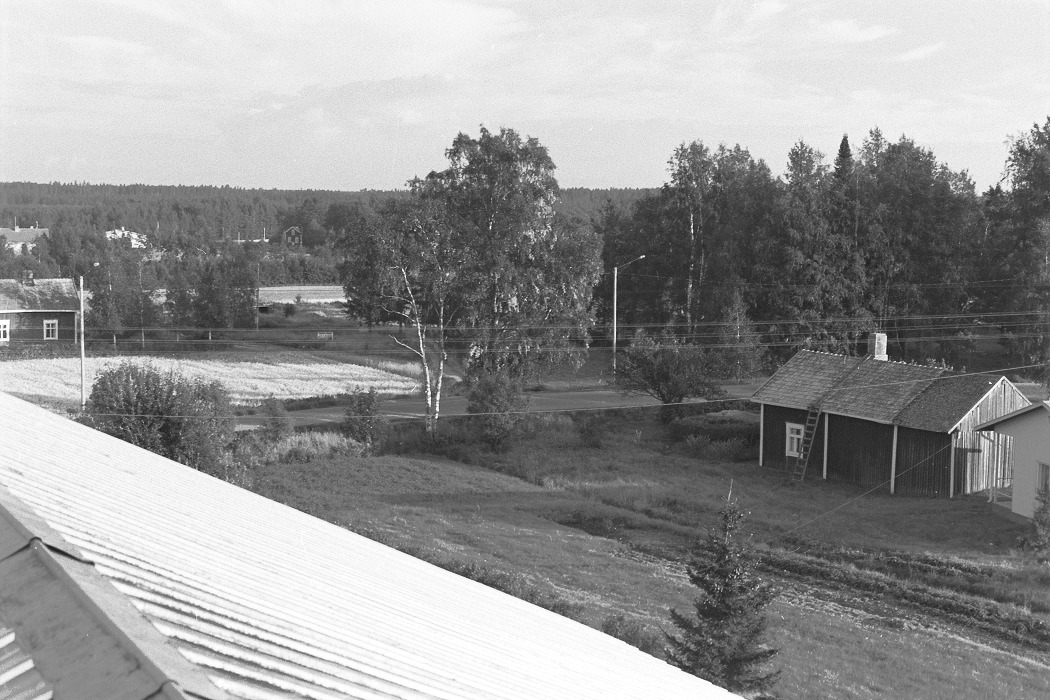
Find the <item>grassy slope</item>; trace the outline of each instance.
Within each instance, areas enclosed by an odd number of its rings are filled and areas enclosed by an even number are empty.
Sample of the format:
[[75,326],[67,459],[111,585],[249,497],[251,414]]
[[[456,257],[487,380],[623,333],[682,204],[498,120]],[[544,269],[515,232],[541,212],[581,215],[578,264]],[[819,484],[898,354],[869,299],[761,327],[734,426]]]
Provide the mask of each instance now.
[[[476,454],[477,467],[433,458],[380,457],[265,467],[258,480],[265,495],[402,547],[419,547],[441,556],[477,561],[528,577],[533,584],[582,606],[582,620],[595,626],[619,611],[655,630],[666,625],[668,606],[686,607],[691,595],[681,564],[682,553],[701,526],[713,524],[714,512],[731,479],[742,504],[753,512],[749,524],[758,544],[791,530],[863,493],[851,486],[813,482],[797,485],[754,465],[701,460],[667,449],[659,427],[645,421],[621,422],[606,434],[601,448],[585,447],[568,420],[553,421],[542,435],[504,455]],[[824,697],[1036,698],[1050,696],[1050,657],[1047,645],[1017,644],[968,626],[965,620],[925,614],[921,606],[898,605],[895,596],[827,586],[819,580],[787,575],[778,579],[784,593],[771,610],[771,640],[782,649],[778,661],[784,672],[777,691],[785,698]],[[850,548],[890,548],[912,553],[950,553],[953,560],[1004,570],[1017,563],[1007,551],[1021,529],[990,514],[979,498],[956,501],[893,498],[877,494],[863,498],[795,532],[813,543]],[[1032,598],[1045,594],[1046,582],[1035,582]],[[793,541],[791,550],[770,550],[783,557],[804,546]],[[488,467],[527,477],[519,479]]]

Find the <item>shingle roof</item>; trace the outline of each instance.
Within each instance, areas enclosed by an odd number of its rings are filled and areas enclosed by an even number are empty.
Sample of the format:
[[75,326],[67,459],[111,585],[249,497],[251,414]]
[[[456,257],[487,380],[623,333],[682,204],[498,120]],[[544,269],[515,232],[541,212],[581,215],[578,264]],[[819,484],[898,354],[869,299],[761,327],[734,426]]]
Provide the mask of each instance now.
[[782,366],[752,398],[756,402],[801,409],[817,405],[827,412],[924,430],[947,432],[988,392],[999,378],[987,375],[958,375],[948,369],[881,360],[870,357],[860,358],[802,350]]
[[79,300],[76,289],[71,279],[63,278],[35,279],[33,284],[25,285],[18,280],[0,279],[0,311],[20,310],[27,311],[43,310],[48,311],[64,310],[79,311]]
[[829,412],[866,418],[882,422],[893,422],[896,416],[935,379],[943,375],[947,370],[940,368],[912,365],[867,357],[862,359],[853,371],[843,376],[838,383],[827,391],[822,401],[822,407]]
[[1001,378],[996,376],[976,374],[977,375],[946,375],[936,381],[929,384],[899,415],[897,421],[902,426],[937,432],[947,432],[987,394]]
[[[0,466],[0,503],[33,528],[52,528],[105,579],[187,659],[223,691],[240,698],[392,698],[407,699],[735,697],[597,631],[421,561],[350,532],[105,435],[0,392],[0,439],[6,450]],[[156,651],[147,640],[139,644],[152,657]]]
[[861,358],[808,351],[800,351],[785,363],[759,390],[754,397],[754,401],[793,408],[806,409],[819,402],[827,391],[831,387],[860,363]]

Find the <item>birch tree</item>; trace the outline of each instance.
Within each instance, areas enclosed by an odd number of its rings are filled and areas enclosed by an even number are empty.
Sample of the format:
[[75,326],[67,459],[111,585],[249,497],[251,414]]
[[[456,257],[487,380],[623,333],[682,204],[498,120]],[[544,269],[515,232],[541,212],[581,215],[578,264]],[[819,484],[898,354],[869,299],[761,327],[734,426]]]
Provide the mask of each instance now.
[[694,308],[694,291],[703,283],[707,265],[707,248],[705,234],[705,204],[711,185],[711,172],[713,166],[708,148],[698,140],[687,145],[683,143],[676,149],[668,163],[671,181],[664,186],[673,196],[674,200],[683,210],[688,238],[687,255],[687,269],[684,312],[684,320],[687,333],[692,334],[694,330],[693,314]]
[[412,339],[407,341],[397,335],[391,338],[419,361],[422,370],[427,433],[433,434],[440,415],[441,399],[452,334],[464,315],[478,300],[477,268],[472,259],[474,230],[469,227],[453,225],[446,211],[439,204],[413,199],[389,201],[365,233],[348,242],[345,251],[347,257],[342,270],[345,291],[355,310],[369,318],[396,318],[412,329]]

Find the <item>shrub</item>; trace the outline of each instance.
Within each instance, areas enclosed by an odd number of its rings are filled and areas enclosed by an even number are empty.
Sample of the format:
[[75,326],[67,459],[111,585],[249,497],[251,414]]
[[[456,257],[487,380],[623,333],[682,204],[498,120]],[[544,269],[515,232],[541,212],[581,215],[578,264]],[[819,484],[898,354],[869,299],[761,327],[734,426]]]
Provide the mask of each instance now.
[[202,471],[222,477],[227,470],[225,450],[233,436],[233,415],[229,394],[220,383],[188,379],[174,371],[163,373],[151,365],[126,362],[108,367],[97,374],[87,403],[85,421],[96,429]]
[[320,459],[349,456],[361,456],[365,451],[365,447],[360,443],[346,436],[330,432],[306,432],[289,435],[273,446],[271,460],[281,463],[305,463]]
[[690,435],[685,438],[684,443],[687,453],[694,457],[700,458],[706,455],[707,451],[711,444],[711,439],[705,434],[702,433],[694,435]]
[[293,303],[287,303],[283,305],[283,313],[286,318],[291,318],[297,313],[298,309],[297,305]]
[[743,439],[739,438],[730,438],[732,439],[711,442],[706,452],[706,456],[710,459],[737,462],[744,461],[752,459],[752,452],[757,459],[757,452],[747,445]]
[[373,388],[366,392],[358,391],[352,392],[348,397],[342,425],[343,432],[353,440],[364,445],[369,449],[374,449],[380,442],[383,434],[385,422],[380,413],[380,396]]
[[602,623],[601,628],[602,632],[634,646],[642,651],[658,658],[664,658],[664,648],[662,636],[649,630],[639,622],[627,619],[624,614],[617,614],[606,618]]
[[269,442],[276,442],[290,435],[294,432],[292,420],[282,401],[271,396],[263,400],[260,406],[260,410],[265,419],[262,430],[263,438]]
[[1029,541],[1029,548],[1040,557],[1050,556],[1050,490],[1040,489],[1036,495],[1036,505],[1033,513],[1032,528],[1033,532]]
[[714,382],[724,371],[722,356],[695,345],[686,344],[675,338],[667,336],[655,339],[640,333],[623,352],[616,377],[617,388],[626,395],[649,394],[661,402],[661,418],[665,424],[683,415],[684,409],[683,402],[689,398],[722,398],[726,393]]
[[523,433],[527,423],[525,413],[528,408],[528,397],[524,394],[521,382],[510,377],[505,373],[489,373],[474,379],[468,394],[467,412],[473,417],[471,421],[480,437],[494,450],[504,450]]
[[746,445],[757,445],[759,438],[759,426],[757,422],[746,421],[718,416],[691,416],[673,420],[668,427],[672,440],[684,440],[691,436],[705,435],[712,442],[731,440],[737,440]]
[[571,420],[577,431],[584,446],[597,449],[602,447],[604,431],[604,426],[603,419],[599,416],[593,413],[581,413],[571,413]]

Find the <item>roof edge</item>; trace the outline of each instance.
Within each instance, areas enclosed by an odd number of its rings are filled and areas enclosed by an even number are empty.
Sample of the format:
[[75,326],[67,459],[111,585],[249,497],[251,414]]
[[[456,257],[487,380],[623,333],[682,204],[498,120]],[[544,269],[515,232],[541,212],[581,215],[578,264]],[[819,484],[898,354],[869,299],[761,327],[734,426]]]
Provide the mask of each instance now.
[[[43,521],[27,523],[8,507],[4,500],[0,500],[0,517],[28,542],[17,551],[32,553],[69,594],[96,623],[116,640],[126,653],[134,657],[146,675],[154,681],[157,689],[154,695],[169,690],[165,697],[185,698],[192,687],[191,696],[215,700],[227,700],[229,696],[212,683],[198,668],[168,645],[167,638],[138,611],[127,597],[115,588],[96,568],[94,562],[79,557],[77,548],[70,546],[68,552],[55,545],[65,541]],[[179,665],[180,676],[191,681],[189,688],[160,666],[142,647],[139,641],[147,635],[151,636],[158,649],[170,649],[169,665],[173,661]],[[35,516],[35,512],[8,490],[0,486],[6,499],[12,499],[26,508],[25,513]],[[116,620],[115,615],[137,627],[138,640]],[[35,532],[34,526],[40,523],[48,530],[44,533]],[[57,543],[45,541],[53,535],[59,538]]]
[[993,429],[998,424],[1008,421],[1035,410],[1041,407],[1050,414],[1050,401],[1040,401],[994,419],[983,422],[975,426],[974,430],[977,431]]

